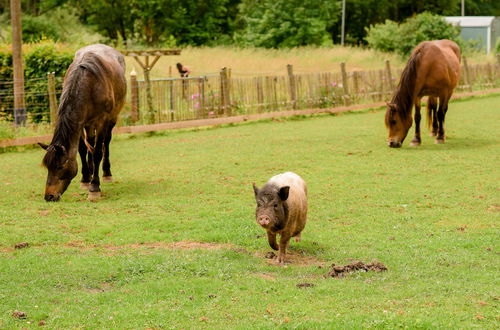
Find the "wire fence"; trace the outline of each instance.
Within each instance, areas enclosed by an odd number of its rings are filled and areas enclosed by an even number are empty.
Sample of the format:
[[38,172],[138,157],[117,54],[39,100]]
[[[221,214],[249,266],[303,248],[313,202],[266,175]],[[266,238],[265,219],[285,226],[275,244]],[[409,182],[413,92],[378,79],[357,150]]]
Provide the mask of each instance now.
[[[213,74],[197,77],[151,79],[149,84],[145,81],[131,81],[126,104],[120,116],[119,125],[132,125],[162,123],[279,111],[294,109],[325,108],[389,100],[397,85],[402,68],[390,68],[390,63],[386,61],[384,70],[348,71],[342,63],[340,72],[300,73],[295,75],[291,66],[284,68],[282,75],[269,75],[231,78],[231,70],[225,69],[218,74]],[[52,92],[56,96],[51,98],[47,79],[42,78],[25,80],[25,106],[27,113],[27,123],[33,125],[54,122],[54,109],[51,116],[50,108],[56,109],[62,90],[62,77],[55,77],[55,92],[53,87]],[[457,92],[488,89],[500,86],[500,56],[499,62],[469,65],[464,60],[459,84],[456,89]],[[0,81],[0,121],[9,122],[14,121],[14,97],[12,81]]]

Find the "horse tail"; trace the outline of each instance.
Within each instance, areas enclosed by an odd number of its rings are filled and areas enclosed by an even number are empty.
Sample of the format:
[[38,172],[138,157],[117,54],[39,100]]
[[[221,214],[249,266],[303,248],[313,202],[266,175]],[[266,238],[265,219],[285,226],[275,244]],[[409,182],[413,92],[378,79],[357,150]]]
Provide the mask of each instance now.
[[437,98],[432,96],[430,96],[428,97],[427,108],[427,125],[429,129],[431,129],[433,125],[433,123],[434,115],[437,110]]

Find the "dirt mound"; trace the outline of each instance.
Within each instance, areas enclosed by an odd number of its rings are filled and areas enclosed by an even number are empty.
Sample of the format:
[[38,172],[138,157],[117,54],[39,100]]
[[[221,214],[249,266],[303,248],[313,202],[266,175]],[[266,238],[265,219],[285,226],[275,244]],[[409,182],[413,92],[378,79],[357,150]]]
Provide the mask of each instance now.
[[381,272],[387,270],[387,267],[382,263],[377,261],[370,263],[366,264],[360,261],[356,261],[349,264],[343,266],[332,264],[331,270],[328,272],[327,277],[334,277],[341,278],[345,276],[350,273],[357,271],[361,271],[365,272],[370,271]]

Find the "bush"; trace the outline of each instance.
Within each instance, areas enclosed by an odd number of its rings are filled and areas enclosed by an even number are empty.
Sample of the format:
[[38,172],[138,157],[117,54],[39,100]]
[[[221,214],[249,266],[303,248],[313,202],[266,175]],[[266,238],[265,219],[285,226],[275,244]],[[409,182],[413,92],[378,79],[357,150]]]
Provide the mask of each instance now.
[[[46,42],[43,43],[26,45],[23,48],[24,59],[25,87],[25,104],[30,121],[35,122],[41,122],[50,120],[48,116],[49,111],[48,107],[49,103],[47,91],[47,73],[51,72],[55,72],[56,77],[63,77],[68,67],[72,61],[74,54],[73,50],[57,44]],[[0,95],[4,95],[0,99],[0,118],[11,120],[13,119],[13,111],[12,60],[11,45],[5,45],[0,48]],[[61,87],[62,79],[58,79],[56,89],[60,91]]]
[[35,17],[28,15],[24,15],[22,19],[22,38],[24,43],[37,42],[46,39],[57,41],[60,39],[60,35],[54,24],[47,20],[43,17]]
[[372,48],[383,51],[395,51],[404,56],[409,55],[415,46],[421,42],[426,40],[449,39],[454,41],[463,46],[463,41],[460,37],[460,29],[446,22],[441,16],[425,12],[406,20],[401,24],[388,20],[383,24],[378,24],[367,28],[367,36],[365,39]]

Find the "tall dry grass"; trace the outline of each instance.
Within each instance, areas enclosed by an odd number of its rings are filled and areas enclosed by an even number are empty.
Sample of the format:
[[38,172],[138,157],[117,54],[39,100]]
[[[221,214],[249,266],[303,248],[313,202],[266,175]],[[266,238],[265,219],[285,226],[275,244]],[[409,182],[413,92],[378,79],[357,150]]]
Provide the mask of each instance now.
[[[221,68],[226,67],[230,68],[234,77],[273,75],[286,74],[286,64],[293,64],[295,73],[324,72],[335,72],[340,70],[340,62],[346,62],[348,71],[361,70],[380,69],[384,67],[384,60],[389,59],[394,67],[400,67],[404,66],[406,59],[400,57],[399,55],[379,52],[370,49],[358,47],[350,47],[335,46],[331,47],[307,47],[288,49],[272,49],[225,47],[202,47],[196,48],[190,47],[182,49],[182,54],[178,56],[163,56],[154,67],[151,73],[151,78],[161,78],[168,77],[170,66],[174,77],[178,76],[175,65],[178,61],[191,68],[193,76],[212,74],[218,74]],[[469,63],[483,63],[489,61],[494,61],[493,55],[475,53],[469,59]],[[138,77],[142,80],[142,68],[131,58],[127,56],[127,71],[134,69],[138,72]]]

